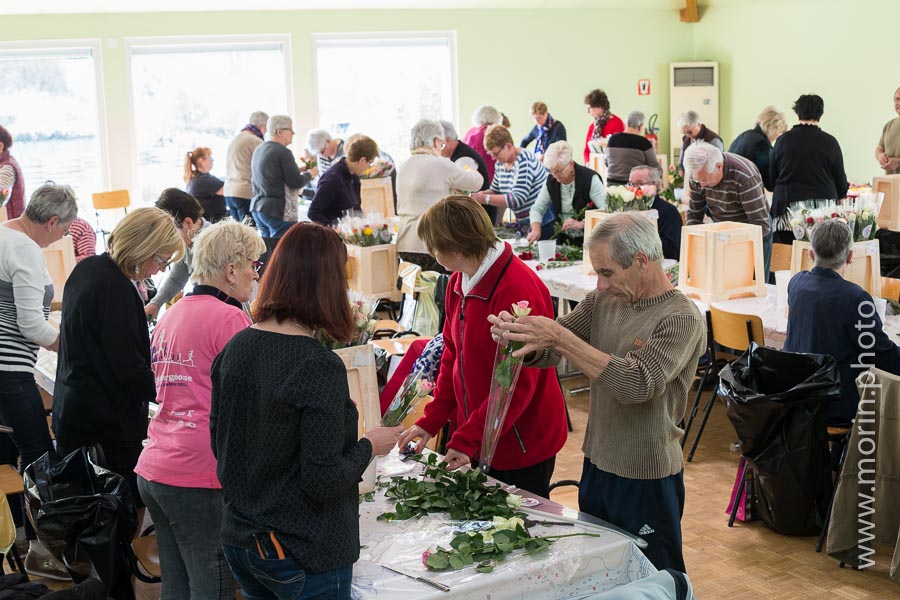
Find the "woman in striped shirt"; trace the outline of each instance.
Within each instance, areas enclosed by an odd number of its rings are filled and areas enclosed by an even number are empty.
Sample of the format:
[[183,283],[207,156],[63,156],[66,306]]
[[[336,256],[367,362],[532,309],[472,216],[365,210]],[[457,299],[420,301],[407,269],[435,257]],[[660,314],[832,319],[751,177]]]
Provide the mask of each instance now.
[[[473,193],[472,198],[486,205],[496,206],[502,209],[510,208],[514,213],[518,224],[524,232],[529,229],[530,221],[529,216],[531,208],[548,178],[548,172],[534,154],[528,150],[515,146],[507,128],[500,125],[494,125],[486,130],[483,144],[485,149],[496,161],[495,171],[490,189]],[[549,239],[553,232],[553,224],[555,217],[551,209],[544,214],[541,239]]]
[[[52,448],[42,399],[34,378],[34,368],[40,346],[56,352],[58,344],[58,332],[46,321],[54,293],[52,280],[48,272],[41,249],[61,239],[77,215],[77,200],[70,186],[51,184],[42,185],[34,192],[23,215],[0,225],[0,424],[13,428],[10,435],[18,453],[23,469]],[[30,574],[57,579],[67,579],[66,571],[37,541],[32,525],[25,519],[25,535],[31,541],[25,565]]]

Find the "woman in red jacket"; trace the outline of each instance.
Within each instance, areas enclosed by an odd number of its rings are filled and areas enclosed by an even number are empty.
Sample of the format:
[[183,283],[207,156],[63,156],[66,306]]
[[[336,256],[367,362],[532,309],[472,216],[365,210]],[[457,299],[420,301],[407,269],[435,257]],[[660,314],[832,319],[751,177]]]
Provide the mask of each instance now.
[[[534,272],[515,256],[510,246],[496,237],[493,227],[480,205],[467,196],[448,196],[429,208],[420,219],[417,232],[428,250],[443,267],[452,272],[446,296],[446,318],[443,331],[444,349],[433,401],[426,406],[424,416],[400,436],[400,448],[418,437],[418,450],[449,420],[453,429],[445,459],[452,469],[479,460],[496,344],[491,337],[487,316],[507,310],[516,302],[527,300],[534,314],[554,318],[549,291]],[[567,431],[564,402],[557,378],[551,370],[522,368],[491,466],[491,475],[504,482],[546,497],[557,454],[566,441]]]

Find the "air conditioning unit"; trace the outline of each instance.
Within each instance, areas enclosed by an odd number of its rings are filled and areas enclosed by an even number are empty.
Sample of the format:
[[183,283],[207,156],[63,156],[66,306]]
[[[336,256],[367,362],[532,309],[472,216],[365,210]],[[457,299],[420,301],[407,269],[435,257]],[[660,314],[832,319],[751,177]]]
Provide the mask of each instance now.
[[707,128],[719,133],[719,78],[717,62],[680,62],[670,64],[670,141],[672,164],[679,164],[680,160],[682,133],[678,120],[681,114],[690,110],[696,111]]

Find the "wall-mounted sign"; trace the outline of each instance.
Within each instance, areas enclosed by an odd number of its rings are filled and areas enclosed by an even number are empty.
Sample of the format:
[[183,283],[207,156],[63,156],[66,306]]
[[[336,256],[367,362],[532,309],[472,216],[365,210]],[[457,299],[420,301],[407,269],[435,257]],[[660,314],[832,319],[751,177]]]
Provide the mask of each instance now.
[[650,79],[638,79],[638,95],[642,96],[646,95],[650,95],[651,91],[651,84]]

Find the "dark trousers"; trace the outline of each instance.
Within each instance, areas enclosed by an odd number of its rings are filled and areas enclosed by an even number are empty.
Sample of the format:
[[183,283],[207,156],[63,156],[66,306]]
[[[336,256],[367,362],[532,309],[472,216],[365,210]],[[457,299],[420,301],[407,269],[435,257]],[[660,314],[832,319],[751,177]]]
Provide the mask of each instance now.
[[685,572],[682,550],[681,518],[683,514],[685,495],[683,472],[665,478],[644,480],[626,478],[599,470],[585,458],[579,490],[579,507],[581,511],[607,521],[647,541],[649,546],[642,551],[658,570],[669,569]]
[[[11,439],[12,445],[6,439],[0,446],[0,462],[17,466],[21,472],[30,464],[52,449],[52,444],[46,419],[46,415],[41,396],[32,373],[0,371],[0,424],[13,428],[13,433],[0,435]],[[22,511],[20,498],[9,498],[17,526],[24,523],[27,539],[36,539],[31,524]]]
[[556,457],[554,456],[536,464],[525,468],[505,471],[490,469],[488,474],[498,480],[505,483],[533,493],[544,498],[549,498],[549,486],[554,470]]

